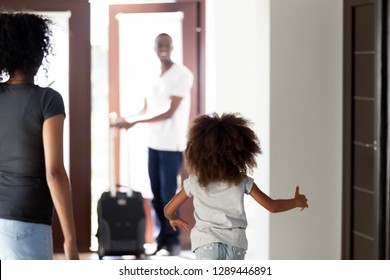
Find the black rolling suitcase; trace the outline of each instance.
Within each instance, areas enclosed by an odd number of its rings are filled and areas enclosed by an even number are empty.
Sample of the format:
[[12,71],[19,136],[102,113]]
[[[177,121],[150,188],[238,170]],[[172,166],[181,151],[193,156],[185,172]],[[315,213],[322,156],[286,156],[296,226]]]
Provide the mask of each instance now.
[[[143,204],[143,198],[141,193],[134,191],[128,187],[118,187],[115,185],[114,172],[115,169],[111,166],[110,190],[103,193],[99,199],[97,208],[98,214],[98,230],[97,234],[98,244],[98,250],[99,260],[106,256],[134,255],[137,257],[144,253],[145,233],[145,214]],[[110,157],[113,157],[113,143],[114,133],[113,128],[110,128]],[[113,159],[111,159],[110,165],[114,165]],[[122,190],[127,190],[126,192]]]
[[98,231],[97,235],[98,241],[98,251],[99,259],[101,259],[105,256],[132,255],[138,257],[144,252],[145,220],[145,215],[143,205],[143,198],[141,193],[133,191],[130,197],[127,192],[117,192],[115,196],[111,196],[111,192],[107,191],[102,194],[98,202]]

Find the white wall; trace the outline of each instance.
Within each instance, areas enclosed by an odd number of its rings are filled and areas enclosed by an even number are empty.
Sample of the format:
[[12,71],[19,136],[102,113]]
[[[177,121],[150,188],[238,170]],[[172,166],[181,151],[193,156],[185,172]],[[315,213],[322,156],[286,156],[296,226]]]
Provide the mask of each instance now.
[[264,209],[247,199],[248,231],[249,247],[247,259],[339,259],[341,250],[341,229],[342,93],[342,1],[336,0],[207,0],[206,5],[206,25],[207,78],[206,83],[208,111],[226,112],[239,111],[255,123],[255,129],[261,141],[263,150],[254,177],[262,190],[275,198],[293,197],[295,185],[300,184],[301,190],[309,199],[310,208],[302,212],[295,210],[290,212],[269,215]]
[[[269,144],[269,112],[270,108],[269,99],[269,8],[269,1],[247,0],[243,1],[225,0],[207,0],[206,5],[206,107],[207,112],[215,111],[219,113],[226,112],[239,112],[254,123],[253,127],[259,136],[263,152],[258,161],[258,169],[253,176],[258,184],[265,192],[269,193],[269,157],[270,153]],[[247,254],[247,259],[269,259],[269,214],[252,201],[252,199],[246,198],[248,222],[250,226],[247,232],[250,247]]]

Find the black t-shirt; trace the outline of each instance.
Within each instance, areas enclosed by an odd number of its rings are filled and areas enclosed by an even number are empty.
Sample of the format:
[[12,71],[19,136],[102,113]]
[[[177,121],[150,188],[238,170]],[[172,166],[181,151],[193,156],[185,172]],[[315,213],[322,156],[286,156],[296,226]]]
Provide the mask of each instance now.
[[50,88],[44,88],[31,84],[21,85],[0,85],[0,218],[51,225],[53,212],[53,205],[46,179],[42,133],[43,124],[46,119],[59,114],[65,115],[63,99],[59,93]]

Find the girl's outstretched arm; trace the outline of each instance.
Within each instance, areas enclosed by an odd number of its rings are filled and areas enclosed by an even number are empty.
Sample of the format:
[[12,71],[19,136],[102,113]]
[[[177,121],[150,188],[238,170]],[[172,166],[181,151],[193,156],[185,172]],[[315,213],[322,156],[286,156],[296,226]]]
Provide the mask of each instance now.
[[186,230],[190,229],[189,228],[189,223],[184,220],[178,216],[177,217],[176,212],[180,207],[188,198],[184,190],[184,188],[181,188],[181,189],[171,200],[164,208],[164,213],[166,217],[169,221],[174,230],[176,230],[176,228],[180,228]]
[[301,208],[301,210],[308,207],[306,196],[299,193],[299,186],[296,187],[295,195],[294,198],[288,199],[273,199],[271,198],[260,190],[254,182],[251,192],[249,194],[261,205],[269,211],[273,213],[281,212],[290,210],[296,208]]

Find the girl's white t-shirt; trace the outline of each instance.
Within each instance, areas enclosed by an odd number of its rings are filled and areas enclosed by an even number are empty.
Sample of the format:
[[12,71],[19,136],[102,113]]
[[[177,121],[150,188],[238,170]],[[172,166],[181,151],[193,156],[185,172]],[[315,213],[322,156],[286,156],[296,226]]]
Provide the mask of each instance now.
[[200,246],[216,242],[219,242],[245,249],[247,249],[248,244],[245,232],[247,225],[247,221],[244,206],[244,194],[249,194],[253,186],[253,178],[246,176],[239,185],[230,185],[220,182],[211,183],[206,187],[200,187],[196,176],[190,175],[184,182],[184,189],[188,197],[193,197],[194,213],[196,223],[194,227],[191,231],[191,243],[193,251]]

